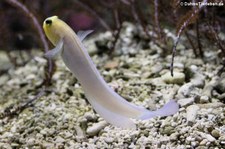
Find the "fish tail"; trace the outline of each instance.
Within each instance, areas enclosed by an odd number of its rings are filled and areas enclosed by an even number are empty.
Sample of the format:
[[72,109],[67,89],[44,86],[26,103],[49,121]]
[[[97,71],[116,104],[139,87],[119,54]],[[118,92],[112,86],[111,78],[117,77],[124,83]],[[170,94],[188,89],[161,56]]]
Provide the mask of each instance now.
[[159,116],[167,116],[172,115],[178,112],[179,108],[178,102],[177,104],[174,100],[172,100],[170,101],[161,108],[155,111],[151,111],[147,110],[144,112],[143,113],[138,119],[145,120],[149,120],[147,119],[153,118]]
[[96,100],[91,100],[91,98],[87,96],[87,98],[97,113],[106,120],[106,121],[115,126],[126,129],[136,129],[136,125],[135,124],[130,118],[114,112],[109,110],[103,106],[96,102],[94,101]]

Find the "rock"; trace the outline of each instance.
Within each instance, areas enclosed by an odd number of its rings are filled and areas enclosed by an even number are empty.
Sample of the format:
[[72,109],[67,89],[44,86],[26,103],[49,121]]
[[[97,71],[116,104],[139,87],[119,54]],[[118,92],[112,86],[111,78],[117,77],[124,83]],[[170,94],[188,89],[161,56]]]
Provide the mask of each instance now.
[[220,136],[220,132],[218,130],[214,129],[213,131],[212,129],[211,135],[216,138],[219,138]]
[[27,145],[30,146],[34,146],[35,144],[35,138],[29,138],[27,141]]
[[150,68],[151,73],[156,74],[158,74],[163,68],[162,64],[155,64],[157,65],[152,65],[154,66]]
[[178,68],[182,70],[184,69],[184,64],[182,63],[177,63],[179,62],[175,63],[174,64],[174,68]]
[[191,105],[187,107],[186,112],[186,120],[187,118],[188,125],[192,125],[195,121],[197,113],[199,109],[200,108],[196,105]]
[[84,119],[85,117],[88,122],[93,121],[95,121],[97,119],[96,115],[91,112],[86,112],[84,115]]
[[195,65],[191,65],[190,68],[192,79],[191,77],[190,82],[196,87],[203,88],[205,84],[205,76],[201,74],[203,73],[199,72],[199,68]]
[[200,97],[200,103],[208,103],[209,101],[209,97],[204,95]]
[[185,74],[180,72],[174,72],[174,77],[173,75],[172,77],[170,72],[167,72],[167,73],[161,76],[164,82],[170,84],[183,84],[185,80]]
[[176,102],[179,102],[177,103],[181,105],[181,107],[187,106],[192,104],[193,102],[194,104],[194,97],[189,97],[191,98],[186,98],[180,99]]
[[92,126],[88,127],[86,132],[87,132],[88,135],[93,136],[99,133],[99,131],[103,129],[107,124],[107,122],[103,121],[101,121],[101,122],[93,124]]
[[164,128],[160,129],[160,133],[163,134],[170,135],[175,132],[174,127],[173,127],[169,125],[165,126]]
[[225,135],[223,135],[219,137],[219,142],[220,140],[221,144],[225,145]]
[[112,137],[108,137],[104,139],[106,143],[113,143],[114,139]]
[[10,142],[10,144],[8,143],[4,143],[0,142],[0,148],[5,149],[12,149],[12,146]]
[[190,81],[194,86],[201,88],[203,88],[205,84],[205,76],[204,76],[201,74],[196,73]]
[[220,95],[218,95],[218,99],[221,101],[225,101],[225,93],[224,93]]
[[203,89],[202,94],[203,95],[208,96],[210,99],[212,95],[212,90],[217,86],[218,86],[219,81],[219,77],[215,77],[213,78],[212,79],[208,84],[207,83]]
[[118,61],[110,61],[108,62],[104,65],[105,70],[106,69],[116,69],[114,68],[118,67],[119,63]]
[[9,79],[9,76],[7,75],[3,75],[1,76],[0,77],[0,86],[5,84]]
[[173,132],[170,136],[170,140],[172,141],[176,141],[179,135],[176,131],[174,134]]
[[66,139],[68,139],[72,137],[74,135],[70,132],[69,131],[65,131],[62,136]]
[[212,136],[209,134],[207,134],[202,132],[198,132],[198,133],[201,137],[206,139],[210,142],[214,142],[216,139]]
[[3,71],[8,70],[13,66],[11,62],[10,62],[8,57],[6,53],[6,52],[1,50],[0,53],[0,65],[1,63],[0,71]]
[[186,83],[188,84],[184,84],[183,87],[182,85],[178,91],[178,97],[182,98],[183,97],[189,97],[190,93],[194,88],[194,85],[191,83]]
[[140,77],[140,75],[136,73],[130,72],[124,72],[123,75],[124,78],[131,79]]
[[200,143],[200,145],[205,146],[207,142],[207,139],[203,139]]
[[59,136],[57,136],[55,140],[55,143],[60,144],[65,142],[65,139]]
[[76,141],[81,142],[86,136],[85,137],[85,132],[79,127],[81,126],[75,126],[76,134]]
[[215,87],[218,92],[223,93],[225,92],[225,78],[221,78],[223,79],[220,79],[218,83]]

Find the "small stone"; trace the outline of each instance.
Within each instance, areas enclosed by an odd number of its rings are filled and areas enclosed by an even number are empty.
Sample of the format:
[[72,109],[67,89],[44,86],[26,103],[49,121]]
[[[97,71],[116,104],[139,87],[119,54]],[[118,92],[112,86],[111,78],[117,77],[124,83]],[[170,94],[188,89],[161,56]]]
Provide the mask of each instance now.
[[33,146],[35,143],[35,138],[29,138],[27,141],[27,145],[29,146]]
[[85,132],[79,127],[81,126],[75,126],[76,134],[76,139],[78,142],[82,141],[85,137]]
[[200,99],[200,103],[208,103],[209,101],[209,97],[207,96],[201,96]]
[[178,137],[179,134],[176,132],[174,134],[173,132],[170,136],[170,140],[172,141],[176,141]]
[[188,125],[192,125],[195,121],[197,113],[199,109],[200,108],[196,105],[191,105],[187,107],[186,112],[186,116],[188,124]]
[[151,73],[156,74],[160,72],[163,68],[162,64],[155,64],[157,65],[153,65],[150,69]]
[[203,139],[200,143],[199,145],[205,146],[207,142],[207,139]]
[[192,104],[194,102],[194,98],[192,97],[190,98],[186,98],[180,99],[176,102],[179,102],[177,103],[181,105],[181,107],[187,106]]
[[47,128],[45,128],[40,131],[40,132],[42,135],[46,135],[47,133]]
[[2,75],[0,78],[0,86],[5,84],[9,79],[9,76],[7,75]]
[[101,121],[101,122],[93,124],[93,125],[87,128],[87,134],[91,136],[93,136],[99,133],[99,131],[103,129],[107,124],[107,122],[103,121]]
[[111,143],[115,140],[111,137],[108,137],[104,139],[106,143]]
[[86,118],[88,122],[91,121],[93,121],[97,119],[97,117],[95,116],[96,115],[91,112],[88,112],[84,114],[84,118]]
[[63,137],[57,136],[55,142],[56,143],[60,143],[58,144],[65,142],[65,139],[61,138]]
[[214,142],[216,140],[212,135],[201,132],[198,132],[198,135],[199,133],[201,137],[206,139],[210,142]]
[[225,82],[225,78],[221,78],[223,79],[219,80],[219,82],[215,87],[218,91],[219,92],[224,93],[225,91],[225,84],[224,86]]
[[70,138],[74,135],[68,131],[66,131],[63,133],[63,137],[66,139]]
[[211,133],[213,137],[218,138],[220,137],[220,132],[218,130],[214,129],[214,131],[213,129]]
[[203,88],[205,84],[205,76],[204,76],[201,74],[196,73],[193,77],[190,82],[195,86],[201,88]]
[[15,133],[17,130],[17,125],[15,125],[11,127],[10,131],[13,133]]
[[165,127],[161,129],[160,133],[164,134],[169,135],[173,133],[174,133],[175,129],[174,131],[174,127],[170,126],[165,126]]
[[136,73],[130,72],[124,72],[123,76],[124,75],[123,77],[128,78],[126,79],[131,79],[140,77],[140,75]]
[[195,141],[193,141],[192,143],[191,141],[191,146],[194,147],[195,147],[199,144]]
[[190,93],[194,88],[193,84],[191,83],[186,83],[188,84],[184,84],[183,87],[182,85],[178,91],[178,97],[187,97],[191,94]]
[[118,67],[119,63],[118,61],[110,61],[108,62],[104,65],[105,70],[106,69],[116,69],[114,68]]
[[223,135],[219,137],[219,142],[220,140],[221,144],[225,145],[225,134],[223,137]]
[[173,75],[172,77],[170,72],[165,73],[167,74],[162,75],[162,78],[165,83],[172,84],[183,84],[185,80],[185,74],[180,72],[174,72],[174,77]]
[[5,149],[12,149],[12,145],[7,143],[4,143],[0,142],[0,148]]
[[212,93],[213,89],[217,87],[220,81],[219,77],[217,76],[213,78],[212,79],[212,80],[204,86],[203,90],[202,91],[202,95],[208,96],[210,99],[212,97]]

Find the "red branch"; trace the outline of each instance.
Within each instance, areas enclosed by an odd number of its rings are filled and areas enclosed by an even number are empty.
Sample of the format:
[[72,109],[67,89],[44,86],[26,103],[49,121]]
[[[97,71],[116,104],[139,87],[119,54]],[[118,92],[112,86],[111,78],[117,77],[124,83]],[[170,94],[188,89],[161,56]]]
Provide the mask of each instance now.
[[[37,19],[31,11],[24,5],[20,2],[16,0],[5,0],[9,3],[21,10],[31,19],[38,32],[39,35],[44,48],[44,50],[46,53],[49,49],[49,47],[44,34],[42,28]],[[54,64],[52,60],[48,59],[47,60],[47,73],[45,75],[45,79],[43,83],[46,85],[49,85],[51,81],[51,78],[54,72],[53,73],[54,69]]]

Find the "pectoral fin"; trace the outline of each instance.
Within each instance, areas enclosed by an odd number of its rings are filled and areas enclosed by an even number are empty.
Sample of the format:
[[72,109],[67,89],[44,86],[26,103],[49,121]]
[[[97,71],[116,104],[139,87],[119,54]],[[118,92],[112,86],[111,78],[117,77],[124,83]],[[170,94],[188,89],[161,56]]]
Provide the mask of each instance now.
[[89,30],[85,31],[78,31],[77,34],[78,38],[79,36],[80,41],[83,41],[86,36],[93,32],[93,30]]
[[63,49],[63,40],[61,39],[56,46],[56,47],[51,50],[50,50],[47,52],[46,52],[44,56],[51,59],[56,56],[56,55],[61,54],[61,53]]

